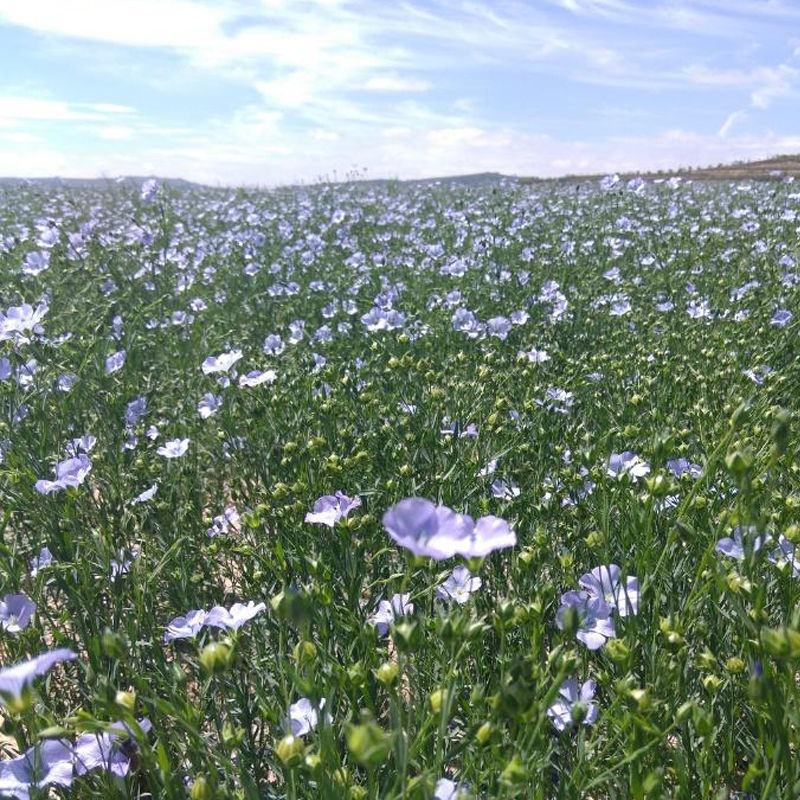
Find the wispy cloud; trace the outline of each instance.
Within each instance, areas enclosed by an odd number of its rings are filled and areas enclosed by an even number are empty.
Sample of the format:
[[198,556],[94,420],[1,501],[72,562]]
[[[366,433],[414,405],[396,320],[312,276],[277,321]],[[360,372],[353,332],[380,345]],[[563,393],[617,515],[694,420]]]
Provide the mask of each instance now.
[[[269,182],[307,178],[360,164],[375,174],[415,175],[459,169],[502,169],[543,174],[572,169],[659,164],[667,157],[694,164],[792,144],[789,108],[800,82],[799,43],[786,38],[787,26],[800,18],[800,9],[783,0],[666,0],[644,4],[627,0],[549,0],[538,3],[498,0],[406,0],[394,4],[361,0],[118,0],[112,4],[95,0],[0,0],[0,128],[17,136],[16,156],[27,141],[49,149],[41,168],[173,171],[208,180],[254,180]],[[2,45],[16,36],[38,59],[4,86]],[[621,108],[621,114],[591,114],[597,108]],[[4,153],[14,153],[7,138]]]
[[59,100],[10,95],[0,95],[0,127],[14,127],[34,121],[83,121],[106,122],[121,115],[129,115],[135,113],[134,109],[127,106],[110,103],[71,103]]
[[431,83],[426,80],[404,77],[397,75],[386,74],[373,77],[368,79],[364,86],[366,90],[385,92],[414,93],[427,92],[431,87]]
[[725,138],[729,134],[735,123],[746,118],[746,112],[743,110],[739,110],[731,113],[726,117],[718,132],[718,136]]

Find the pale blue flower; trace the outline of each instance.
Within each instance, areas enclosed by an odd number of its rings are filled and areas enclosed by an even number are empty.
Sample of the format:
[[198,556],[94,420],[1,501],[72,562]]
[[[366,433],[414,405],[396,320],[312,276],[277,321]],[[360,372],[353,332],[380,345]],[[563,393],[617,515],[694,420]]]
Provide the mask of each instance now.
[[146,502],[150,500],[154,497],[156,493],[158,488],[158,484],[154,483],[148,488],[132,499],[131,504],[140,504]]
[[184,615],[176,617],[168,623],[163,639],[167,642],[185,638],[192,638],[196,636],[205,624],[208,612],[199,608],[188,612]]
[[409,602],[411,594],[405,593],[403,594],[394,594],[390,601],[384,600],[380,600],[376,611],[369,617],[368,622],[376,628],[379,636],[384,636],[388,634],[390,627],[395,621],[398,618],[411,615],[414,611],[414,605]]
[[777,327],[784,327],[790,323],[793,318],[793,313],[787,309],[779,309],[774,314],[770,321],[770,325]]
[[523,358],[530,362],[530,363],[537,364],[543,363],[551,359],[547,351],[543,349],[541,350],[533,348],[527,351],[520,350],[518,353],[518,358]]
[[68,741],[56,739],[46,739],[15,758],[0,761],[0,795],[7,797],[14,797],[20,800],[28,800],[31,790],[44,789],[49,786],[70,787],[73,781],[73,749]]
[[580,686],[575,678],[569,678],[561,685],[556,701],[547,709],[547,715],[551,720],[555,728],[560,732],[574,725],[573,711],[580,704],[583,708],[583,714],[582,724],[591,726],[598,718],[598,709],[593,701],[596,687],[595,681],[589,679]]
[[764,533],[760,533],[756,527],[752,526],[738,526],[734,529],[732,537],[723,537],[715,545],[715,551],[736,560],[743,561],[747,553],[756,553],[765,545],[772,541],[772,537]]
[[[123,722],[110,723],[109,729],[103,732],[82,734],[75,742],[74,751],[75,772],[81,776],[98,769],[120,778],[125,777],[129,772],[132,761],[134,732],[129,725]],[[152,729],[151,723],[146,719],[140,719],[137,724],[142,733],[147,733]]]
[[86,454],[82,453],[78,456],[59,462],[55,468],[55,480],[39,479],[35,484],[36,490],[41,494],[49,494],[71,488],[76,488],[83,483],[92,468],[92,463]]
[[267,370],[263,371],[253,370],[239,377],[239,385],[242,387],[254,388],[266,384],[272,384],[277,379],[277,375],[274,370]]
[[190,441],[190,438],[178,439],[167,441],[164,445],[157,448],[157,453],[168,459],[173,459],[181,457],[187,452]]
[[256,616],[266,610],[264,602],[256,603],[250,600],[247,604],[236,603],[228,610],[220,606],[215,606],[209,611],[204,625],[231,630],[237,630]]
[[593,597],[586,591],[571,590],[561,595],[561,603],[556,615],[556,623],[558,628],[563,630],[567,613],[574,608],[578,616],[578,622],[577,639],[585,644],[588,649],[596,650],[604,646],[610,638],[616,636],[610,608],[602,598]]
[[227,534],[231,529],[238,530],[240,523],[240,516],[235,506],[229,506],[224,509],[223,513],[213,518],[212,525],[207,531],[207,535],[212,538],[217,536]]
[[285,345],[281,337],[276,334],[270,334],[265,339],[263,345],[263,350],[265,354],[273,356],[280,355],[285,349]]
[[155,200],[160,186],[159,182],[155,178],[150,178],[143,182],[140,188],[140,199],[143,204],[150,204]]
[[702,466],[698,464],[690,462],[687,458],[680,457],[678,458],[668,459],[666,463],[667,468],[672,472],[674,476],[679,478],[684,475],[688,475],[693,478],[699,478],[702,473]]
[[24,334],[30,332],[37,334],[43,333],[41,322],[48,311],[47,303],[39,303],[35,308],[28,304],[8,308],[5,312],[0,312],[0,341],[10,340],[25,341]]
[[0,669],[0,696],[7,696],[15,699],[19,699],[24,688],[30,685],[34,679],[47,673],[55,664],[76,659],[77,655],[71,650],[63,648],[52,651],[45,652],[29,660],[18,663],[12,666]]
[[470,595],[478,591],[482,585],[482,581],[479,577],[475,576],[463,565],[456,566],[445,581],[436,588],[436,597],[445,600],[452,600],[460,605],[468,602]]
[[487,516],[475,521],[469,516],[459,514],[444,506],[437,506],[423,498],[407,498],[389,509],[384,515],[383,524],[392,539],[416,555],[429,557],[439,560],[458,555],[468,558],[485,556],[494,551],[514,546],[516,542],[516,536],[505,521],[497,517]]
[[460,785],[449,779],[445,778],[440,778],[435,785],[433,800],[464,800],[468,795],[468,787],[464,785]]
[[197,409],[199,414],[202,419],[207,419],[216,414],[223,403],[223,398],[208,391],[197,404]]
[[307,523],[324,525],[332,528],[341,520],[346,518],[352,510],[361,506],[361,500],[358,496],[351,498],[338,490],[334,495],[325,495],[316,500],[312,511],[306,514],[305,519]]
[[611,477],[620,477],[624,475],[629,475],[634,478],[640,478],[646,476],[650,471],[650,465],[633,452],[629,451],[625,451],[621,453],[612,453],[609,458],[607,466],[607,474]]
[[105,370],[106,374],[112,374],[118,371],[124,366],[126,358],[126,350],[122,350],[111,354],[111,355],[106,358],[105,365]]
[[30,625],[37,606],[26,594],[6,594],[0,601],[0,625],[6,632],[14,634],[19,633]]
[[291,730],[293,736],[303,736],[311,732],[317,727],[319,720],[319,712],[326,706],[326,701],[323,697],[316,706],[309,698],[303,697],[289,707],[289,722]]
[[229,371],[231,367],[243,357],[242,350],[233,350],[228,352],[224,352],[217,356],[210,356],[205,359],[201,366],[203,373],[207,375],[214,373],[224,373]]
[[45,546],[40,551],[38,555],[31,558],[29,564],[31,577],[35,578],[41,570],[49,566],[54,562],[54,558],[49,548]]
[[611,608],[616,610],[623,617],[637,614],[639,601],[639,582],[635,576],[627,576],[622,579],[620,567],[615,564],[599,566],[580,577],[579,584],[591,597],[601,599]]

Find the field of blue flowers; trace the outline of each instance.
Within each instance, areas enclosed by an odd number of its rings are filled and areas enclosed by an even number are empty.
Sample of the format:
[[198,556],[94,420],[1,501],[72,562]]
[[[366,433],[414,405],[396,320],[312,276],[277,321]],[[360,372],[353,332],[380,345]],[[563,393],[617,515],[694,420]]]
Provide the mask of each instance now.
[[800,796],[800,471],[796,414],[799,393],[800,189],[789,180],[751,185],[609,178],[580,185],[329,185],[264,192],[116,184],[98,188],[5,186],[0,198],[0,798],[288,798],[764,798]]

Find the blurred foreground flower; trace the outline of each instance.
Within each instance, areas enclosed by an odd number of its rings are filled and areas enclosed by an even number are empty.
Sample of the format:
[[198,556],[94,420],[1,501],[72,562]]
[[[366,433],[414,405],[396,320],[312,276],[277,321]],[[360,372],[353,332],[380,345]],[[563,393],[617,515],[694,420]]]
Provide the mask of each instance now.
[[445,506],[437,506],[423,498],[407,498],[389,509],[384,515],[383,524],[394,541],[418,556],[425,556],[440,560],[459,555],[468,558],[485,556],[494,551],[516,545],[516,536],[505,520],[492,516],[486,516],[474,521],[471,516],[458,514]]
[[76,659],[77,655],[69,649],[64,648],[44,653],[31,659],[0,670],[0,696],[15,699],[19,699],[24,689],[31,684],[34,679],[47,673],[55,664]]

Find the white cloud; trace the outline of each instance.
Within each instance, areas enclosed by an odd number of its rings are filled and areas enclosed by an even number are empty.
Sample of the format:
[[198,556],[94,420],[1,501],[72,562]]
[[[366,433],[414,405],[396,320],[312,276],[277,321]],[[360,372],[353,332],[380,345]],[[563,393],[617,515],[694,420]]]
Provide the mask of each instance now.
[[756,79],[758,85],[750,95],[752,106],[761,109],[767,109],[775,99],[793,94],[795,85],[800,77],[800,71],[784,63],[774,68],[762,68],[756,71],[758,73]]
[[121,45],[151,47],[200,48],[214,43],[225,14],[218,8],[187,0],[115,0],[111,3],[100,0],[33,0],[21,3],[16,0],[0,0],[0,20],[10,24],[50,34],[80,39],[101,41]]
[[431,87],[430,82],[418,79],[404,77],[397,75],[383,75],[371,78],[364,84],[364,88],[371,91],[388,92],[398,92],[419,93],[428,91]]
[[15,95],[0,95],[0,126],[15,126],[21,123],[35,121],[102,121],[116,115],[134,113],[134,109],[121,105],[101,103],[71,103],[60,100],[41,98],[26,97]]
[[[423,6],[412,0],[398,4],[335,0],[114,0],[0,0],[0,25],[14,25],[44,34],[49,42],[72,42],[76,58],[89,41],[111,45],[118,72],[134,61],[138,80],[149,64],[145,50],[160,51],[193,77],[199,94],[206,78],[231,82],[245,99],[236,112],[225,114],[212,108],[195,127],[171,125],[115,102],[82,103],[4,95],[0,78],[0,130],[13,130],[19,137],[46,135],[39,154],[20,139],[0,149],[0,172],[51,174],[58,168],[72,175],[156,172],[210,182],[283,183],[363,166],[373,175],[413,177],[435,174],[497,170],[525,175],[706,163],[785,150],[793,140],[771,135],[742,137],[739,122],[793,94],[800,77],[796,64],[758,65],[714,51],[705,63],[687,63],[684,40],[664,33],[694,25],[704,37],[749,36],[750,27],[768,23],[747,18],[758,5],[748,0],[730,0],[737,12],[726,13],[723,0],[645,4],[624,0],[551,0],[547,3],[434,0]],[[632,138],[591,141],[545,136],[517,121],[522,114],[539,114],[532,100],[552,77],[593,86],[632,88],[651,94],[660,89],[690,91],[696,96],[740,95],[742,108],[728,115],[715,135],[704,136],[675,130]],[[511,109],[498,108],[479,86],[473,98],[466,71],[530,82],[533,91]],[[790,6],[771,0],[768,22],[778,26],[792,17]],[[66,144],[65,130],[80,132],[84,143],[78,153]],[[634,105],[616,118],[619,130],[644,107]],[[152,69],[152,84],[158,83],[164,64]],[[535,118],[562,114],[558,105]],[[92,139],[101,141],[100,155],[90,150]],[[122,46],[138,48],[134,57]]]
[[718,131],[718,136],[722,137],[726,137],[735,123],[744,119],[747,115],[744,110],[737,110],[728,115]]
[[96,129],[95,134],[98,138],[110,141],[126,141],[134,138],[136,131],[133,127],[125,126],[103,126]]

